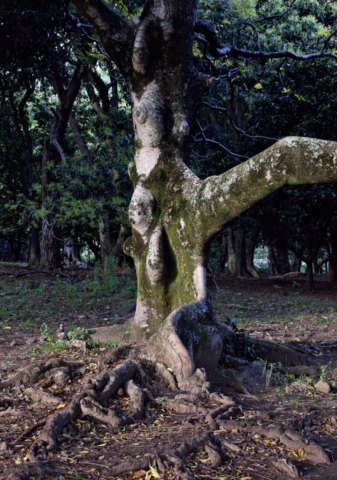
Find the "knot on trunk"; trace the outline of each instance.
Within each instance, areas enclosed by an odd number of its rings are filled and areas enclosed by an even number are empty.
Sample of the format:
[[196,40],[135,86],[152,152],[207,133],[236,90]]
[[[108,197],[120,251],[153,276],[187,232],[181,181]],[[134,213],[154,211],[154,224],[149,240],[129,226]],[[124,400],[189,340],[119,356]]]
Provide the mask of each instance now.
[[155,199],[151,192],[147,189],[138,184],[134,192],[130,203],[129,212],[129,218],[130,222],[134,229],[138,232],[143,236],[146,236],[148,232],[153,219],[153,213],[155,206]]

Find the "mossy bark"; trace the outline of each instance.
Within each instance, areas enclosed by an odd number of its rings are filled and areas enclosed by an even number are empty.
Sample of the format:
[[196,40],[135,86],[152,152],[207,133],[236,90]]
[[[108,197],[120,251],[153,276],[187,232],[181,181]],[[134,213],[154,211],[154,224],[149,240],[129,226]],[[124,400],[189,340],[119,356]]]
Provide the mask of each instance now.
[[337,143],[304,138],[285,138],[259,155],[219,176],[201,180],[189,170],[190,128],[202,95],[211,82],[196,70],[193,60],[193,45],[197,6],[197,0],[151,0],[133,21],[125,21],[107,4],[98,0],[74,0],[75,5],[97,28],[105,48],[127,80],[130,89],[135,137],[135,159],[128,170],[135,190],[128,210],[133,234],[124,244],[124,251],[133,257],[138,277],[138,295],[136,312],[127,336],[146,341],[147,354],[150,358],[161,361],[174,370],[180,383],[192,375],[198,365],[212,371],[221,353],[223,338],[232,339],[231,335],[215,320],[207,293],[205,277],[206,260],[212,240],[232,220],[256,203],[284,185],[337,181]]

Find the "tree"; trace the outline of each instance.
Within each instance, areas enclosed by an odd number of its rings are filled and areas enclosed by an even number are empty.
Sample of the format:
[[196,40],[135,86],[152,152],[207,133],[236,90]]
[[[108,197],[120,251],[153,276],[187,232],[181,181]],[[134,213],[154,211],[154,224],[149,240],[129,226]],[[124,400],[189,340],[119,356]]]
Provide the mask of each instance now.
[[135,261],[138,280],[138,296],[136,313],[128,333],[129,337],[147,340],[147,353],[152,359],[162,361],[173,369],[181,384],[193,375],[197,366],[212,370],[218,361],[223,345],[224,329],[215,319],[207,294],[205,278],[205,262],[212,240],[232,220],[256,203],[284,185],[337,181],[336,144],[328,141],[292,137],[283,139],[248,161],[219,176],[202,181],[189,170],[190,142],[190,130],[203,93],[211,86],[212,80],[197,71],[193,59],[193,42],[195,33],[202,35],[211,56],[218,58],[225,56],[260,59],[289,58],[308,61],[325,56],[336,58],[335,54],[325,51],[333,35],[324,41],[323,49],[303,56],[289,51],[267,52],[262,49],[257,29],[256,50],[247,50],[231,45],[222,45],[213,28],[203,20],[197,20],[197,2],[193,0],[182,2],[175,0],[150,0],[133,20],[125,20],[103,0],[73,0],[76,7],[96,28],[106,51],[127,80],[131,92],[135,139],[135,158],[129,169],[134,191],[129,211],[133,234],[126,242],[124,249]]

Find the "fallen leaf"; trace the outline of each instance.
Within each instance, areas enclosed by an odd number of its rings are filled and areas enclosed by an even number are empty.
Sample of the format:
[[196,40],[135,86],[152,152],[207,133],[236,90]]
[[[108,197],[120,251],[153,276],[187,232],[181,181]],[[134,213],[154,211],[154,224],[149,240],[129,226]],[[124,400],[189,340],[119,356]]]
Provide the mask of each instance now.
[[65,404],[59,404],[57,407],[57,409],[60,409],[65,407]]
[[150,465],[149,466],[152,477],[157,479],[161,479],[161,477],[156,468]]

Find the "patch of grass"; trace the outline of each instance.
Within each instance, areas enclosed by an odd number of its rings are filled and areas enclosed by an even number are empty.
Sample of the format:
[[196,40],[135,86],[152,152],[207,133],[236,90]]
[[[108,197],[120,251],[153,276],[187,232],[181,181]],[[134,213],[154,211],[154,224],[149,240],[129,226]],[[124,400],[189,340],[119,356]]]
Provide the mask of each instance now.
[[87,342],[89,349],[96,349],[100,348],[113,349],[126,345],[124,344],[118,344],[114,339],[110,339],[106,342],[102,342],[98,340],[94,340]]
[[73,327],[73,329],[67,333],[67,338],[70,340],[75,339],[85,341],[89,339],[91,334],[94,333],[94,330],[87,329],[83,327]]
[[39,353],[44,354],[48,354],[52,352],[57,352],[59,353],[66,350],[67,349],[66,342],[66,341],[55,340],[51,340],[51,341],[45,343],[39,346],[34,349]]

